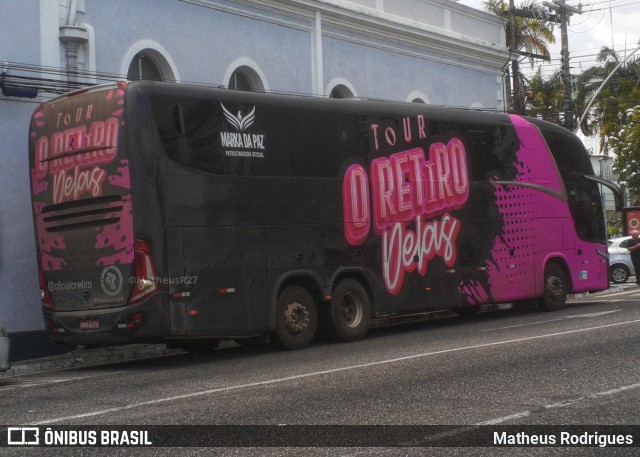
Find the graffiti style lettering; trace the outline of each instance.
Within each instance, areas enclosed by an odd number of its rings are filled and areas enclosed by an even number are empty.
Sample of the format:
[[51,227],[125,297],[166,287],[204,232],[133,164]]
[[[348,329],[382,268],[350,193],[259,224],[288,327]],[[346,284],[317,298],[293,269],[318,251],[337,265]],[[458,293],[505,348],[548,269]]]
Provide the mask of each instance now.
[[[96,121],[90,124],[88,130],[86,125],[73,126],[61,131],[53,132],[50,137],[44,136],[38,138],[35,149],[36,153],[35,174],[38,181],[42,180],[50,174],[53,178],[53,203],[60,203],[65,201],[76,200],[84,194],[89,194],[95,197],[102,195],[103,184],[106,178],[106,171],[98,165],[110,163],[116,157],[119,128],[117,117],[111,117],[104,121]],[[73,120],[77,122],[91,118],[93,105],[77,108],[74,115],[58,113],[57,120],[58,124],[69,125]],[[84,153],[64,155],[80,147],[95,147],[100,149]],[[102,150],[102,146],[110,146]]]
[[398,221],[409,221],[419,215],[433,217],[449,209],[459,209],[468,199],[469,185],[465,150],[461,140],[453,139],[448,144],[436,143],[430,146],[429,161],[425,160],[423,148],[418,148],[394,154],[388,158],[384,157],[376,159],[371,163],[371,183],[373,198],[374,217],[376,233],[380,235],[388,227]]
[[[351,246],[361,245],[368,236],[372,224],[376,235],[382,238],[383,276],[386,287],[394,295],[400,291],[405,273],[416,271],[421,275],[426,275],[428,262],[437,255],[449,266],[454,265],[457,259],[456,240],[461,227],[459,221],[448,212],[464,207],[469,195],[469,182],[466,151],[461,140],[455,138],[446,143],[435,143],[430,146],[428,160],[422,148],[415,148],[375,159],[371,163],[369,176],[362,165],[354,164],[346,170],[343,180],[343,199],[345,238]],[[426,137],[424,119],[417,118],[417,137]],[[410,118],[405,118],[403,139],[411,141]],[[399,139],[387,130],[383,136],[389,146]],[[380,127],[374,124],[371,130],[377,136]],[[377,148],[379,141],[376,136],[375,142]]]
[[76,166],[71,174],[66,170],[61,171],[53,177],[53,203],[59,203],[76,200],[84,194],[90,194],[94,197],[98,197],[102,195],[102,186],[106,176],[106,170],[96,166],[92,169],[81,170]]
[[415,221],[415,230],[409,230],[404,223],[396,223],[391,229],[384,232],[382,236],[383,270],[383,276],[386,286],[390,293],[395,295],[399,292],[402,285],[405,272],[412,272],[417,270],[420,275],[424,276],[427,271],[428,261],[432,259],[437,255],[442,257],[447,267],[455,264],[457,257],[457,252],[455,248],[455,243],[460,227],[460,221],[447,213],[439,220],[435,220],[424,224],[421,217],[417,217]]
[[[69,170],[77,167],[86,168],[99,164],[110,163],[115,157],[119,130],[118,119],[113,117],[103,121],[96,121],[91,124],[87,136],[87,127],[82,125],[51,134],[50,138],[46,136],[40,137],[36,143],[36,174],[39,179],[43,179],[48,173],[55,175],[65,170]],[[113,146],[106,149],[102,149],[55,159],[56,156],[64,154],[78,148],[92,146],[98,147],[107,146]]]
[[[426,126],[426,122],[423,115],[417,115],[413,121],[411,117],[404,117],[402,120],[402,131],[400,135],[407,145],[413,141],[414,128],[419,139],[427,139]],[[379,124],[371,124],[371,130],[374,141],[374,147],[376,151],[381,148],[380,135],[382,135],[387,146],[394,147],[397,143],[399,135],[393,127],[386,127],[382,129],[382,133]]]
[[[32,192],[38,239],[38,249],[44,271],[60,270],[78,262],[76,250],[68,249],[65,240],[66,233],[50,229],[69,221],[64,219],[56,221],[50,219],[52,213],[66,208],[55,208],[51,205],[111,194],[121,196],[124,203],[113,202],[114,208],[123,206],[124,210],[103,215],[105,219],[120,218],[118,224],[107,224],[99,230],[87,227],[88,233],[96,233],[96,243],[102,234],[109,237],[101,246],[101,255],[113,262],[131,263],[133,257],[132,242],[132,224],[129,193],[130,185],[128,160],[121,158],[117,164],[119,134],[126,121],[122,118],[124,103],[124,90],[113,89],[55,103],[45,104],[33,117],[30,139],[33,143],[33,162],[31,170]],[[127,243],[131,252],[121,247],[122,243]],[[46,213],[42,213],[44,207],[49,207]]]
[[362,243],[368,234],[370,227],[369,204],[369,190],[368,177],[364,167],[358,164],[354,164],[347,169],[343,182],[343,194],[345,209],[345,235],[350,245],[358,245]]
[[93,109],[93,105],[88,105],[87,107],[83,106],[77,107],[73,116],[71,113],[67,113],[59,112],[56,118],[57,119],[56,128],[60,128],[62,123],[64,126],[68,126],[72,123],[72,119],[76,123],[90,121]]

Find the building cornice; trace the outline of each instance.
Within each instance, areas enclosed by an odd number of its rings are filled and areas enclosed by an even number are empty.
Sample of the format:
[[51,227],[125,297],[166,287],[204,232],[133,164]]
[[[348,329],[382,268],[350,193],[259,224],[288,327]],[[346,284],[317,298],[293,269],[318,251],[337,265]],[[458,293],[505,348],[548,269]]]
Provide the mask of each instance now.
[[[509,57],[509,53],[504,45],[485,41],[417,21],[390,14],[380,10],[343,0],[233,0],[237,6],[212,0],[181,0],[181,1],[302,30],[311,31],[316,12],[321,12],[324,36],[343,39],[351,42],[370,45],[379,48],[417,57],[497,74]],[[485,22],[498,25],[499,19],[486,13],[447,0],[427,2],[469,16]]]

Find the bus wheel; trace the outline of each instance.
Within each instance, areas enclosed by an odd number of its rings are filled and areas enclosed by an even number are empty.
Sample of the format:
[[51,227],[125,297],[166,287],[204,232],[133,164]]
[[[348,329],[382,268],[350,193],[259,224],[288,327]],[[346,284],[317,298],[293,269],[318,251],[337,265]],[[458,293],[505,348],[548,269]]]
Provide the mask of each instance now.
[[317,328],[318,319],[316,306],[312,296],[305,288],[298,286],[290,286],[281,292],[278,298],[277,308],[275,337],[282,346],[288,349],[300,349],[309,345],[315,336]]
[[541,309],[548,311],[555,311],[564,308],[568,291],[568,282],[564,270],[557,263],[550,263],[545,267],[544,276],[544,294],[539,302]]
[[335,339],[343,341],[355,341],[363,338],[368,331],[371,314],[371,308],[369,296],[366,290],[359,281],[352,279],[346,279],[338,283],[333,293],[331,303],[323,308],[321,314],[323,326],[329,336]]

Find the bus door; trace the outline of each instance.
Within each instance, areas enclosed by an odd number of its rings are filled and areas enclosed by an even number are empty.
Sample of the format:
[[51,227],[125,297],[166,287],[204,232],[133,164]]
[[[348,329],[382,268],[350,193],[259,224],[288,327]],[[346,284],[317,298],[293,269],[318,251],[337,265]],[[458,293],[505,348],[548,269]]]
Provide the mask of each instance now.
[[247,310],[244,301],[244,241],[243,228],[239,226],[205,226],[203,227],[169,227],[167,239],[169,256],[170,286],[171,298],[172,334],[192,336],[228,336],[232,334],[245,334],[247,330]]

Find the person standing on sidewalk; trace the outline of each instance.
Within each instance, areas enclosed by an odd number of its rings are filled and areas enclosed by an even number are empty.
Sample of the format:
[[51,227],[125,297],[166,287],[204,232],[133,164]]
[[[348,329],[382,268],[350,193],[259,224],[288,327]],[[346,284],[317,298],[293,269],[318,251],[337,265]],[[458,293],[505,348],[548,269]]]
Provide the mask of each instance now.
[[627,249],[630,251],[631,260],[633,264],[636,276],[636,282],[640,287],[640,231],[636,230],[632,230],[630,234],[631,234],[632,238],[627,245]]

